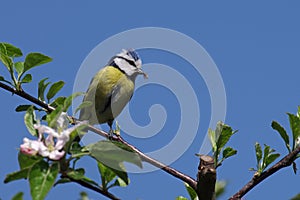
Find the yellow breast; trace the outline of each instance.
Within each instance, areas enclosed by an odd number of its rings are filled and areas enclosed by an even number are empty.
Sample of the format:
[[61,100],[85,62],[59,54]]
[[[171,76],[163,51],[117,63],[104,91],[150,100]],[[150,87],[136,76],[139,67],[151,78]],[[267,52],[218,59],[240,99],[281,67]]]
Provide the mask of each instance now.
[[92,101],[92,106],[82,109],[80,115],[80,120],[89,120],[89,124],[99,124],[107,122],[117,117],[129,101],[133,93],[134,89],[134,82],[130,79],[121,71],[117,68],[112,66],[107,66],[99,71],[95,76],[92,81],[85,96],[84,101]]

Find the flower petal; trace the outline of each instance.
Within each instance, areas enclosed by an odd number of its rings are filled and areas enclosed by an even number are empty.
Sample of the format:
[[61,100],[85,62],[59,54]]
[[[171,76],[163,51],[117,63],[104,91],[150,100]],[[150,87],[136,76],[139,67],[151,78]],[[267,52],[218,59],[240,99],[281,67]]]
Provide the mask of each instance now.
[[58,160],[64,156],[65,152],[64,151],[60,151],[56,150],[51,152],[50,151],[49,158],[53,160]]
[[54,146],[54,140],[52,135],[48,135],[45,140],[45,144],[47,147],[50,146]]
[[63,148],[65,144],[69,141],[69,137],[67,136],[65,137],[59,137],[56,142],[55,147],[55,149],[59,150]]
[[88,123],[88,121],[83,121],[79,123],[74,126],[67,129],[62,132],[65,134],[66,134],[70,135],[74,130],[83,125],[87,125]]
[[41,143],[38,153],[44,157],[48,157],[50,153],[49,149],[42,143]]
[[41,143],[40,141],[36,140],[31,140],[27,138],[24,138],[23,141],[24,143],[20,145],[20,151],[25,154],[28,155],[36,155],[38,153]]
[[58,129],[62,129],[61,130],[67,129],[68,125],[69,125],[68,116],[66,112],[62,112],[57,121],[57,125]]
[[35,123],[34,128],[38,130],[39,134],[42,135],[44,133],[46,133],[55,137],[58,137],[59,135],[55,130],[47,126],[43,125],[36,125]]

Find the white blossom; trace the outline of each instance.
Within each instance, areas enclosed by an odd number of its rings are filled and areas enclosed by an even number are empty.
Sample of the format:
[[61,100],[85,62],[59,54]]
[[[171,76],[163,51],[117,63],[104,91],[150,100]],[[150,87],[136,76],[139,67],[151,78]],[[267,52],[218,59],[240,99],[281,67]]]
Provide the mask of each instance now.
[[[20,147],[22,153],[29,155],[34,155],[38,154],[44,157],[47,157],[53,160],[59,160],[64,156],[65,152],[63,149],[65,145],[70,139],[70,134],[77,128],[87,122],[82,122],[68,129],[68,124],[69,124],[66,113],[62,113],[58,119],[57,122],[56,130],[48,126],[39,124],[35,124],[34,127],[38,132],[39,137],[38,140],[29,140],[28,138],[24,138],[23,143]],[[44,134],[48,134],[47,135],[46,139],[42,139]]]
[[31,140],[27,138],[25,138],[23,139],[23,143],[24,144],[20,145],[20,150],[23,154],[30,155],[36,155],[38,152],[40,148],[40,146],[42,143],[41,141],[35,140]]

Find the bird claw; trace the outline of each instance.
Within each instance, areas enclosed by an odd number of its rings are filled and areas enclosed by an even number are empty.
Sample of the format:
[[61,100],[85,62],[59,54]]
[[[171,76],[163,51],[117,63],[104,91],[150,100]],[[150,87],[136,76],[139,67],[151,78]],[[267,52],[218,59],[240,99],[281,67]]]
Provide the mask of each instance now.
[[108,133],[108,138],[110,141],[113,137],[113,130],[111,128]]
[[109,129],[111,130],[108,132],[108,139],[111,140],[113,139],[111,138],[115,137],[113,136],[120,137],[120,131],[116,130]]

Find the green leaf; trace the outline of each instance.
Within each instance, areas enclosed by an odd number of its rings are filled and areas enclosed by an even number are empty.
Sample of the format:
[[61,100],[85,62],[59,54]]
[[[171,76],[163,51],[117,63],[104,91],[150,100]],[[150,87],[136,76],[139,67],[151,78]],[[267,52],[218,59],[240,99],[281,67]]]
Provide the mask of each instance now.
[[216,126],[215,133],[215,140],[217,141],[222,132],[223,127],[224,123],[222,121],[218,121]]
[[128,183],[124,181],[124,180],[119,177],[115,180],[115,181],[113,185],[116,186],[124,187],[128,186]]
[[218,149],[222,149],[226,144],[229,141],[230,137],[237,131],[233,131],[231,127],[227,125],[223,124],[222,127],[221,133],[217,141],[217,147]]
[[32,75],[30,74],[26,74],[21,81],[21,83],[30,83],[32,80]]
[[6,55],[2,54],[0,54],[0,58],[1,62],[5,65],[10,73],[11,75],[13,72],[13,62],[11,58]]
[[45,101],[45,94],[44,94],[47,87],[50,83],[50,82],[45,83],[45,81],[49,78],[45,78],[41,80],[38,84],[38,99],[42,101]]
[[21,74],[23,73],[24,67],[24,62],[16,62],[14,65],[15,68],[19,76],[18,75],[19,79],[18,77],[19,80]]
[[37,132],[35,128],[34,129],[34,125],[36,122],[35,113],[33,108],[32,106],[28,108],[25,114],[24,119],[25,124],[28,130],[33,136],[37,136]]
[[215,135],[215,131],[213,131],[213,130],[209,128],[208,131],[208,133],[212,147],[213,152],[216,152],[217,148],[216,140]]
[[194,200],[198,198],[197,193],[195,191],[189,184],[185,183],[185,186],[188,193],[191,199],[192,200]]
[[292,200],[300,200],[300,193],[298,194],[291,199]]
[[[124,166],[121,162],[119,165],[121,169],[122,167],[122,171],[109,167],[99,162],[98,163],[98,169],[100,173],[102,182],[102,186],[104,190],[108,189],[115,186],[120,186],[124,187],[124,184],[126,187],[129,183],[128,175]],[[120,180],[119,181],[117,180],[112,184],[109,186],[108,187],[108,183],[112,181],[116,176],[118,176]]]
[[142,163],[141,159],[137,153],[133,152],[133,150],[123,144],[116,142],[108,141],[104,140],[87,146],[87,148],[89,151],[91,156],[95,158],[97,161],[102,163],[109,167],[119,171],[124,171],[123,167],[122,162],[128,162],[134,164],[139,167],[142,168]]
[[259,164],[262,158],[262,149],[259,143],[256,142],[255,145],[256,156],[257,162],[258,167],[259,165]]
[[227,185],[226,181],[217,181],[215,186],[215,190],[216,198],[220,197],[225,191],[226,183]]
[[24,193],[22,192],[18,192],[17,194],[13,196],[11,200],[23,200],[23,197]]
[[258,167],[258,171],[259,173],[264,171],[270,163],[271,164],[276,159],[281,155],[279,154],[272,153],[276,151],[275,150],[271,148],[269,148],[271,147],[267,145],[263,145],[265,146],[264,148],[263,159],[262,161]]
[[0,53],[6,55],[10,57],[19,57],[23,55],[20,49],[16,47],[11,44],[7,43],[0,43]]
[[83,178],[85,173],[85,170],[82,168],[78,168],[80,169],[73,170],[67,173],[68,176],[76,180],[79,180]]
[[84,156],[88,156],[91,155],[87,152],[78,152],[80,153],[76,153],[72,154],[72,158],[79,158]]
[[223,151],[223,158],[227,158],[232,156],[236,154],[237,154],[237,150],[234,149],[230,147],[226,147]]
[[89,198],[86,192],[80,192],[80,200],[89,200]]
[[128,185],[128,183],[124,182],[123,179],[122,179],[118,177],[118,178],[115,179],[114,183],[108,186],[106,190],[110,189],[110,188],[118,186],[116,187],[127,187]]
[[278,154],[271,154],[267,156],[266,161],[265,167],[266,167],[276,160],[280,155],[281,154],[276,153]]
[[[222,150],[229,140],[233,134],[237,132],[238,131],[233,131],[231,127],[227,125],[220,121],[217,124],[215,132],[209,129],[209,136],[212,144],[214,163],[216,168],[221,165],[221,163],[227,158],[223,156],[222,160],[219,161],[219,157]],[[229,153],[229,149],[228,148],[225,152],[225,154]],[[230,153],[234,153],[234,150],[233,152]]]
[[82,149],[81,145],[77,142],[73,142],[70,146],[69,151],[69,153],[73,155],[74,154],[82,153]]
[[47,94],[47,98],[49,102],[50,100],[50,99],[54,97],[64,85],[65,83],[63,81],[59,81],[57,82],[52,85],[51,86]]
[[118,167],[122,170],[118,170],[113,168],[107,167],[108,168],[116,174],[127,186],[129,184],[129,180],[128,175],[126,171],[125,167],[123,163],[119,163]]
[[25,72],[34,67],[47,63],[52,61],[52,58],[49,57],[40,53],[30,53],[26,56],[24,66],[24,72]]
[[[52,113],[51,111],[50,115],[51,116],[47,115],[47,118],[48,123],[51,123],[48,120],[51,120],[54,122],[58,118],[62,111],[63,112],[67,112],[68,109],[72,104],[73,99],[84,94],[85,93],[79,92],[73,94],[68,97],[59,97],[53,101],[50,105],[52,106],[52,105],[56,108]],[[54,118],[53,117],[57,116],[57,118]]]
[[19,152],[18,156],[18,160],[20,168],[20,169],[24,169],[32,167],[33,165],[41,161],[42,159],[42,157],[38,156],[32,156],[26,155],[20,152]]
[[78,92],[74,93],[68,97],[66,99],[64,103],[63,111],[66,112],[71,105],[74,98],[76,98],[76,97],[84,95],[86,93],[81,92]]
[[263,168],[262,166],[263,171],[266,167],[267,159],[267,157],[270,156],[268,155],[272,153],[272,149],[270,148],[271,147],[265,144],[264,146],[264,150],[262,164]]
[[19,171],[11,173],[6,175],[6,177],[4,181],[4,183],[8,183],[13,181],[22,179],[26,179],[28,175],[29,169],[25,168],[27,169],[23,169]]
[[99,162],[98,163],[98,170],[101,176],[102,186],[104,190],[107,190],[108,188],[108,183],[113,180],[116,176],[116,175],[111,169],[107,167],[103,164]]
[[178,196],[177,198],[176,196],[176,200],[188,200],[188,199],[182,196]]
[[62,96],[57,98],[49,104],[51,105],[50,106],[54,107],[55,108],[59,106],[63,106],[66,99],[66,97],[62,97]]
[[73,182],[68,178],[63,178],[59,179],[59,180],[55,182],[54,187],[57,185],[67,183]]
[[12,83],[6,80],[5,79],[3,76],[0,76],[0,81],[7,83],[10,85],[14,85]]
[[41,161],[35,164],[32,168],[29,173],[29,179],[30,189],[31,195],[33,200],[41,200],[45,198],[47,194],[53,186],[59,171],[59,167],[58,163],[52,163],[49,167],[49,164],[43,160],[41,160]]
[[290,124],[291,129],[293,134],[293,143],[292,150],[293,150],[297,147],[297,143],[296,142],[299,137],[300,139],[300,118],[295,115],[288,113]]
[[71,178],[75,180],[80,180],[95,186],[99,187],[99,185],[94,181],[88,178],[83,174],[85,174],[85,170],[82,168],[78,168],[80,169],[73,170],[68,172],[67,175]]
[[46,119],[47,123],[48,121],[48,126],[52,128],[55,128],[57,124],[57,121],[63,111],[62,108],[63,110],[62,106],[58,106],[56,109],[49,114],[47,114]]
[[[16,107],[15,111],[17,112],[21,112],[26,111],[31,107],[32,107],[32,105],[20,105]],[[33,106],[34,111],[35,110],[41,111],[43,109],[36,108],[38,107]]]
[[290,153],[291,151],[289,144],[289,137],[286,131],[278,122],[274,121],[273,121],[271,125],[274,130],[278,131],[278,132],[283,140],[284,140],[286,147]]
[[74,115],[79,111],[84,108],[91,106],[93,103],[90,101],[85,101],[81,103],[76,109],[74,113]]

